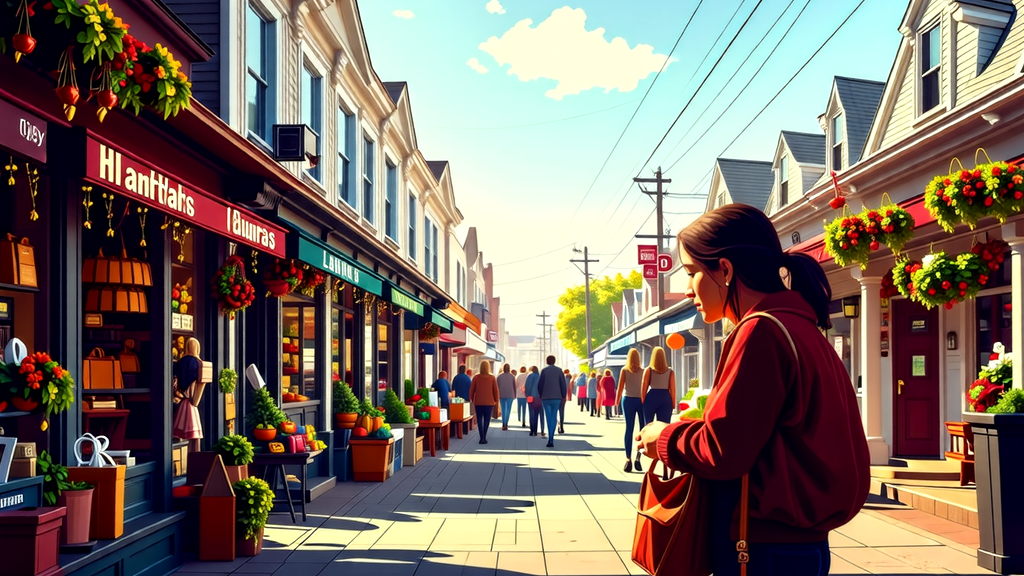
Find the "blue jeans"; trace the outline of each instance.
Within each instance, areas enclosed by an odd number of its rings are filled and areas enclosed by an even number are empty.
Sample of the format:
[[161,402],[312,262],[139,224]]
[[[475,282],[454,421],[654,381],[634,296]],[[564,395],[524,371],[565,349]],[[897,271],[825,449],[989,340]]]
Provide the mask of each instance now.
[[521,423],[525,423],[527,420],[527,402],[525,398],[516,398],[517,416]]
[[552,445],[556,428],[558,413],[562,400],[560,399],[546,399],[542,401],[548,430],[548,443]]
[[511,411],[512,404],[514,399],[512,398],[501,398],[500,403],[502,423],[503,427],[507,427]]
[[643,403],[644,422],[651,423],[657,420],[666,423],[671,423],[671,417],[673,406],[673,400],[668,390],[662,389],[654,389],[649,390]]
[[536,406],[530,406],[529,410],[530,426],[530,430],[531,434],[536,434],[539,432],[543,432],[544,426],[544,415],[543,404]]
[[627,460],[632,460],[632,449],[636,442],[634,439],[634,418],[638,422],[641,429],[645,426],[645,422],[643,410],[643,404],[639,397],[622,397],[622,411],[624,415],[626,424],[625,439],[625,449]]

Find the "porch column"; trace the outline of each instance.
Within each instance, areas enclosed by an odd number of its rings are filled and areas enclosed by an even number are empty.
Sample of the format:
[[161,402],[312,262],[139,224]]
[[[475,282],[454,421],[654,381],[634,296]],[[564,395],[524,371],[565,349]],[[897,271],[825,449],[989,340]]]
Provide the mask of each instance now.
[[1012,326],[1012,341],[1011,354],[1015,356],[1012,368],[1012,386],[1018,388],[1024,387],[1024,362],[1020,361],[1021,353],[1024,349],[1024,324],[1021,320],[1021,314],[1024,309],[1024,221],[1019,220],[1002,226],[1002,238],[1011,246],[1011,257],[1012,311],[1013,315]]
[[863,418],[872,465],[887,465],[890,457],[890,447],[885,443],[883,432],[882,396],[883,392],[879,343],[881,328],[880,290],[882,278],[876,270],[861,270],[855,267],[850,273],[860,284],[860,320],[861,324],[860,337],[860,373],[863,379]]

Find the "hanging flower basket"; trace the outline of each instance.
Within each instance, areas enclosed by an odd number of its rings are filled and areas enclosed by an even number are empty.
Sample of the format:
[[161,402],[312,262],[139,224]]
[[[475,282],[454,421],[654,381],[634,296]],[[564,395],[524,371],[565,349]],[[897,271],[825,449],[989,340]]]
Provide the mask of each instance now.
[[49,416],[68,410],[74,401],[75,384],[70,374],[45,352],[36,352],[25,357],[19,365],[0,363],[0,385],[3,389],[3,395],[9,395],[15,409],[28,412],[42,411],[44,415],[40,428],[45,431],[49,428]]
[[213,296],[218,302],[221,314],[226,315],[233,320],[236,313],[242,311],[252,304],[255,299],[255,289],[252,284],[245,276],[245,262],[238,255],[231,255],[215,275],[213,281]]
[[296,286],[295,291],[310,297],[314,296],[317,288],[324,286],[327,279],[326,274],[308,265],[302,264],[302,281]]
[[888,271],[886,275],[882,279],[880,290],[880,298],[885,299],[891,298],[900,294],[900,290],[896,285],[894,281],[894,268]]
[[303,279],[303,264],[293,259],[276,259],[274,265],[264,273],[264,283],[268,290],[268,296],[281,297],[296,290],[296,287],[300,285]]
[[873,237],[870,246],[872,251],[877,250],[880,244],[887,245],[894,254],[899,254],[905,246],[912,238],[915,225],[915,220],[909,212],[892,202],[887,193],[883,193],[882,200],[882,206],[876,210],[866,210],[861,213],[861,218],[865,221],[868,231]]
[[911,274],[913,286],[913,299],[930,309],[940,305],[950,310],[957,303],[973,297],[987,284],[989,269],[980,256],[972,252],[963,253],[955,257],[948,256],[943,252],[925,255],[920,267]]
[[428,322],[419,332],[419,338],[421,343],[427,343],[436,341],[440,334],[440,327],[432,323]]
[[[925,204],[936,221],[948,232],[952,232],[957,224],[967,224],[972,230],[983,217],[994,217],[1003,223],[1010,216],[1021,212],[1024,207],[1024,171],[1016,165],[1005,162],[992,162],[982,148],[977,150],[976,162],[980,154],[984,154],[989,163],[979,164],[972,170],[965,170],[957,157],[950,162],[950,174],[937,176],[925,187]],[[953,172],[953,162],[960,165],[960,171]]]
[[825,247],[827,252],[839,266],[844,267],[856,262],[863,269],[867,267],[872,241],[865,220],[860,216],[850,213],[849,207],[845,206],[843,215],[825,224]]
[[[889,271],[893,285],[899,294],[909,299],[913,298],[914,288],[912,277],[913,273],[922,268],[921,263],[907,259],[898,259],[894,268]],[[883,278],[883,287],[884,289],[885,283]]]
[[972,246],[971,252],[980,256],[989,270],[991,275],[999,271],[1005,260],[1007,251],[1009,247],[1008,243],[998,239]]

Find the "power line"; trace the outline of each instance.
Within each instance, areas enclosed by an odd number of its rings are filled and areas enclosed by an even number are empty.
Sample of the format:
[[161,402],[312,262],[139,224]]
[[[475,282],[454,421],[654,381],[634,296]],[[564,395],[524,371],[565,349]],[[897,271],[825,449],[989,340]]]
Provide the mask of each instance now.
[[[803,7],[772,49],[765,59],[743,87],[729,103],[716,120],[709,125],[707,129],[699,136],[681,156],[672,163],[666,171],[670,170],[698,144],[732,107],[747,89],[752,85],[754,80],[768,63],[783,41],[786,38],[810,3],[810,0],[807,0]],[[688,130],[666,156],[670,155],[675,149],[685,138],[691,132]]]
[[495,283],[494,286],[500,286],[509,284],[513,284],[525,282],[547,277],[563,272],[567,271],[566,267],[558,270],[537,276],[530,278],[523,279],[510,281],[507,282]]
[[510,265],[524,262],[557,252],[557,251],[572,247],[575,243],[570,243],[565,245],[551,250],[551,251],[536,255],[528,257],[523,259],[510,262],[506,262],[498,264],[492,264],[493,267]]
[[[647,159],[644,163],[644,167],[649,163],[674,127],[693,101],[697,95],[721,62],[752,18],[754,14],[763,2],[763,0],[759,0],[753,9],[748,15],[739,29],[727,45],[725,49],[713,65],[697,89],[680,111]],[[637,177],[641,176],[638,172]]]
[[635,99],[606,108],[576,115],[533,123],[516,125],[487,127],[471,126],[458,127],[425,125],[424,127],[437,129],[454,130],[496,130],[515,129],[540,126],[567,121],[597,114],[613,110],[638,101]]
[[543,298],[535,300],[524,302],[508,303],[502,302],[501,305],[502,307],[509,306],[517,306],[522,305],[533,304],[550,300],[554,298],[558,298],[562,294],[558,294]]
[[700,0],[694,11],[688,19],[676,41],[662,65],[641,99],[636,109],[625,126],[606,157],[594,179],[577,206],[569,220],[570,224],[575,219],[598,180],[624,136],[661,74],[665,69],[679,44],[693,20],[696,13],[704,1]]

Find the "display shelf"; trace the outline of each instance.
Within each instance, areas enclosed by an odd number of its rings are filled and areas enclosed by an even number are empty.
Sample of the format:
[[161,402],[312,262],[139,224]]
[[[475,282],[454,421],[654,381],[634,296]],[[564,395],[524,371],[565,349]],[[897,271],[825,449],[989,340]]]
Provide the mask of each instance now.
[[40,292],[39,288],[26,286],[3,283],[0,283],[0,290],[4,290],[22,292]]
[[5,418],[11,418],[24,416],[31,415],[31,412],[19,411],[6,411],[4,412],[0,412],[0,419]]

